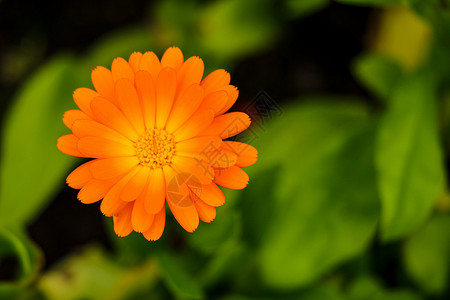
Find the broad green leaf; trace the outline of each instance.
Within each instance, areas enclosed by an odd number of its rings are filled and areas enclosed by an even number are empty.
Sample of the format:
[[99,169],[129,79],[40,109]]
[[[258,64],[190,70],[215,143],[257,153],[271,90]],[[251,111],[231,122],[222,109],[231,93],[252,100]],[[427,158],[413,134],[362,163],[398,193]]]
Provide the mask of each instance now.
[[265,132],[261,132],[255,145],[259,152],[260,159],[257,164],[248,170],[251,180],[249,185],[243,192],[242,198],[244,221],[244,228],[254,228],[246,233],[250,236],[254,231],[253,242],[261,247],[257,255],[263,278],[270,286],[281,289],[291,289],[306,285],[312,282],[334,266],[364,250],[374,234],[378,218],[378,201],[372,159],[372,154],[374,134],[367,115],[367,109],[358,103],[344,99],[323,99],[317,98],[303,105],[289,107],[279,119],[265,126]]
[[183,264],[181,260],[177,257],[168,253],[164,252],[157,253],[156,259],[161,273],[164,280],[169,288],[176,297],[183,299],[204,299],[204,293],[198,281],[198,278],[194,274],[190,274],[183,268]]
[[26,290],[37,276],[38,272],[42,265],[42,255],[38,248],[22,233],[10,230],[0,226],[0,266],[4,257],[11,257],[17,260],[20,269],[15,271],[14,278],[11,278],[7,281],[0,280],[0,299],[15,299]]
[[390,97],[387,109],[380,121],[377,137],[376,150],[376,159],[378,182],[382,206],[381,226],[383,240],[390,240],[398,238],[408,234],[422,224],[429,215],[438,195],[443,191],[444,175],[441,145],[438,141],[436,96],[434,92],[434,82],[429,73],[423,72],[404,78],[397,86]]
[[56,147],[56,141],[59,136],[69,133],[62,121],[63,112],[74,106],[71,95],[77,84],[75,78],[76,64],[73,58],[68,56],[60,56],[51,60],[28,80],[21,88],[13,103],[11,110],[7,113],[2,134],[2,144],[0,172],[0,224],[22,224],[33,218],[47,201],[51,200],[50,196],[57,188],[62,186],[62,177],[66,174],[68,167],[74,163],[74,159],[60,152]]
[[401,67],[393,60],[381,55],[373,54],[366,54],[357,58],[354,63],[354,72],[359,81],[371,92],[381,100],[386,100],[389,96],[391,91],[396,85],[396,84],[400,79],[403,74]]
[[411,277],[427,292],[433,294],[437,294],[441,293],[447,288],[449,280],[450,256],[450,215],[436,215],[430,221],[408,240],[404,248],[404,263],[407,270]]
[[328,0],[286,0],[285,3],[287,9],[289,14],[293,17],[302,17],[313,13],[320,10],[328,5],[330,1]]

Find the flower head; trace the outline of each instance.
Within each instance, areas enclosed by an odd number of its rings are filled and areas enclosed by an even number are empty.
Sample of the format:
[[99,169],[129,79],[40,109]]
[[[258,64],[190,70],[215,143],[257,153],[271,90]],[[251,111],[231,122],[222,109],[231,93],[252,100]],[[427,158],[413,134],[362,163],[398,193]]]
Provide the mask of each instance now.
[[67,178],[68,185],[79,190],[78,199],[83,203],[93,203],[101,200],[101,210],[105,216],[113,216],[115,233],[123,237],[134,231],[140,232],[149,240],[158,240],[164,230],[166,214],[166,202],[178,222],[189,233],[198,228],[199,220],[210,222],[216,217],[216,208],[225,203],[225,197],[218,185],[229,189],[242,189],[247,185],[249,177],[241,168],[251,165],[257,161],[257,150],[251,146],[237,141],[223,141],[245,130],[250,124],[250,118],[243,112],[224,113],[235,103],[238,96],[238,89],[230,84],[230,74],[223,70],[216,70],[203,79],[204,65],[200,57],[191,57],[185,61],[179,48],[173,47],[167,50],[160,61],[153,52],[133,53],[127,61],[117,57],[112,63],[111,70],[103,67],[96,67],[91,76],[95,90],[83,87],[74,91],[73,98],[79,109],[69,110],[63,115],[63,122],[73,133],[58,138],[57,145],[59,151],[72,156],[94,158],[75,169]]

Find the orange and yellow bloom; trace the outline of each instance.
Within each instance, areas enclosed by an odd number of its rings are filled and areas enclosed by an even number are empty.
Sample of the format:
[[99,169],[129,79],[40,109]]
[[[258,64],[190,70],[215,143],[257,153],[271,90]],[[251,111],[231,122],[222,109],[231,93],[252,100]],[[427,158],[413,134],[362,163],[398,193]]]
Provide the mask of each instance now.
[[179,48],[173,47],[167,50],[160,60],[153,52],[133,53],[127,61],[116,57],[110,69],[98,66],[91,75],[95,90],[84,88],[76,89],[72,97],[79,108],[64,113],[63,122],[73,133],[58,138],[57,148],[68,155],[93,159],[76,168],[67,178],[68,185],[79,190],[78,199],[83,203],[93,203],[101,200],[101,210],[105,216],[113,216],[115,233],[120,236],[126,236],[133,231],[140,232],[149,240],[158,240],[164,230],[166,214],[166,202],[177,221],[188,233],[198,228],[199,220],[210,222],[216,217],[216,208],[225,203],[225,198],[219,186],[231,189],[243,189],[250,179],[242,168],[254,164],[258,158],[256,148],[243,143],[224,140],[245,130],[250,124],[250,118],[243,112],[225,113],[235,102],[238,96],[238,89],[230,84],[230,74],[223,70],[216,70],[203,79],[204,65],[199,57],[191,57],[185,61]]

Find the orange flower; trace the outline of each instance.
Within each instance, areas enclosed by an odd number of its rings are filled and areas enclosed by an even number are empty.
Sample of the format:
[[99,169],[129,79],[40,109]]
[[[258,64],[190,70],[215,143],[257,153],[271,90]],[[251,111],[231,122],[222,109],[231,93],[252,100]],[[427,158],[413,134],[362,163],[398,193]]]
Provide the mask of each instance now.
[[134,231],[141,232],[147,240],[158,240],[164,231],[166,212],[166,201],[175,218],[186,231],[191,232],[198,228],[199,220],[210,223],[216,216],[216,208],[225,203],[225,197],[218,185],[230,189],[242,189],[247,185],[249,177],[241,168],[254,164],[258,158],[256,148],[243,143],[223,140],[242,132],[250,125],[250,118],[243,112],[224,113],[235,103],[238,96],[238,89],[230,84],[230,74],[223,70],[216,70],[202,80],[204,69],[203,61],[197,57],[191,57],[185,61],[179,48],[173,47],[167,50],[160,61],[153,52],[133,53],[127,61],[116,57],[110,69],[98,67],[90,74],[95,90],[80,87],[73,94],[74,101],[80,109],[70,110],[64,114],[63,123],[74,133],[59,137],[57,144],[59,150],[71,156],[93,158],[77,168],[67,177],[67,184],[73,188],[79,189],[78,200],[87,204],[101,200],[101,210],[105,216],[113,216],[115,233],[124,237]]

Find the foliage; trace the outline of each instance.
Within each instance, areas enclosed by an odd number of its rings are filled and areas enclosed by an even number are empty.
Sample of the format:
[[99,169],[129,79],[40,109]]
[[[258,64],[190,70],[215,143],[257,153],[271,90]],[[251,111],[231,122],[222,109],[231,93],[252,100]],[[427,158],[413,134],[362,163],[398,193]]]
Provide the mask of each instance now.
[[[42,270],[45,254],[27,237],[26,228],[42,212],[64,185],[64,178],[77,161],[58,152],[55,146],[57,137],[65,133],[61,119],[63,112],[73,107],[71,93],[79,86],[91,86],[89,72],[97,65],[107,66],[115,56],[126,57],[134,51],[153,50],[159,54],[169,45],[178,44],[187,55],[199,55],[205,59],[207,72],[219,67],[231,69],[243,60],[271,50],[292,21],[301,18],[314,18],[316,13],[332,4],[326,0],[243,1],[219,0],[206,2],[170,0],[156,2],[151,30],[142,25],[119,30],[102,39],[82,55],[60,54],[52,58],[24,82],[14,97],[1,131],[0,200],[0,264],[12,260],[16,266],[8,278],[0,277],[0,299],[301,299],[427,299],[450,299],[449,279],[450,255],[450,203],[447,188],[447,169],[450,116],[448,106],[450,79],[450,2],[442,0],[335,0],[342,5],[378,7],[378,28],[369,47],[355,59],[349,67],[367,97],[348,95],[299,95],[281,106],[271,101],[272,114],[256,116],[248,134],[242,138],[250,141],[259,151],[259,162],[247,170],[251,179],[248,187],[241,191],[226,191],[227,203],[218,209],[216,221],[202,225],[193,234],[182,233],[174,222],[168,221],[166,235],[154,244],[134,234],[122,239],[113,235],[111,223],[104,223],[112,245],[110,250],[100,245],[89,245],[70,253],[61,261],[47,270]],[[386,278],[379,265],[396,262],[390,271],[395,279]],[[256,102],[249,108],[259,110]]]

